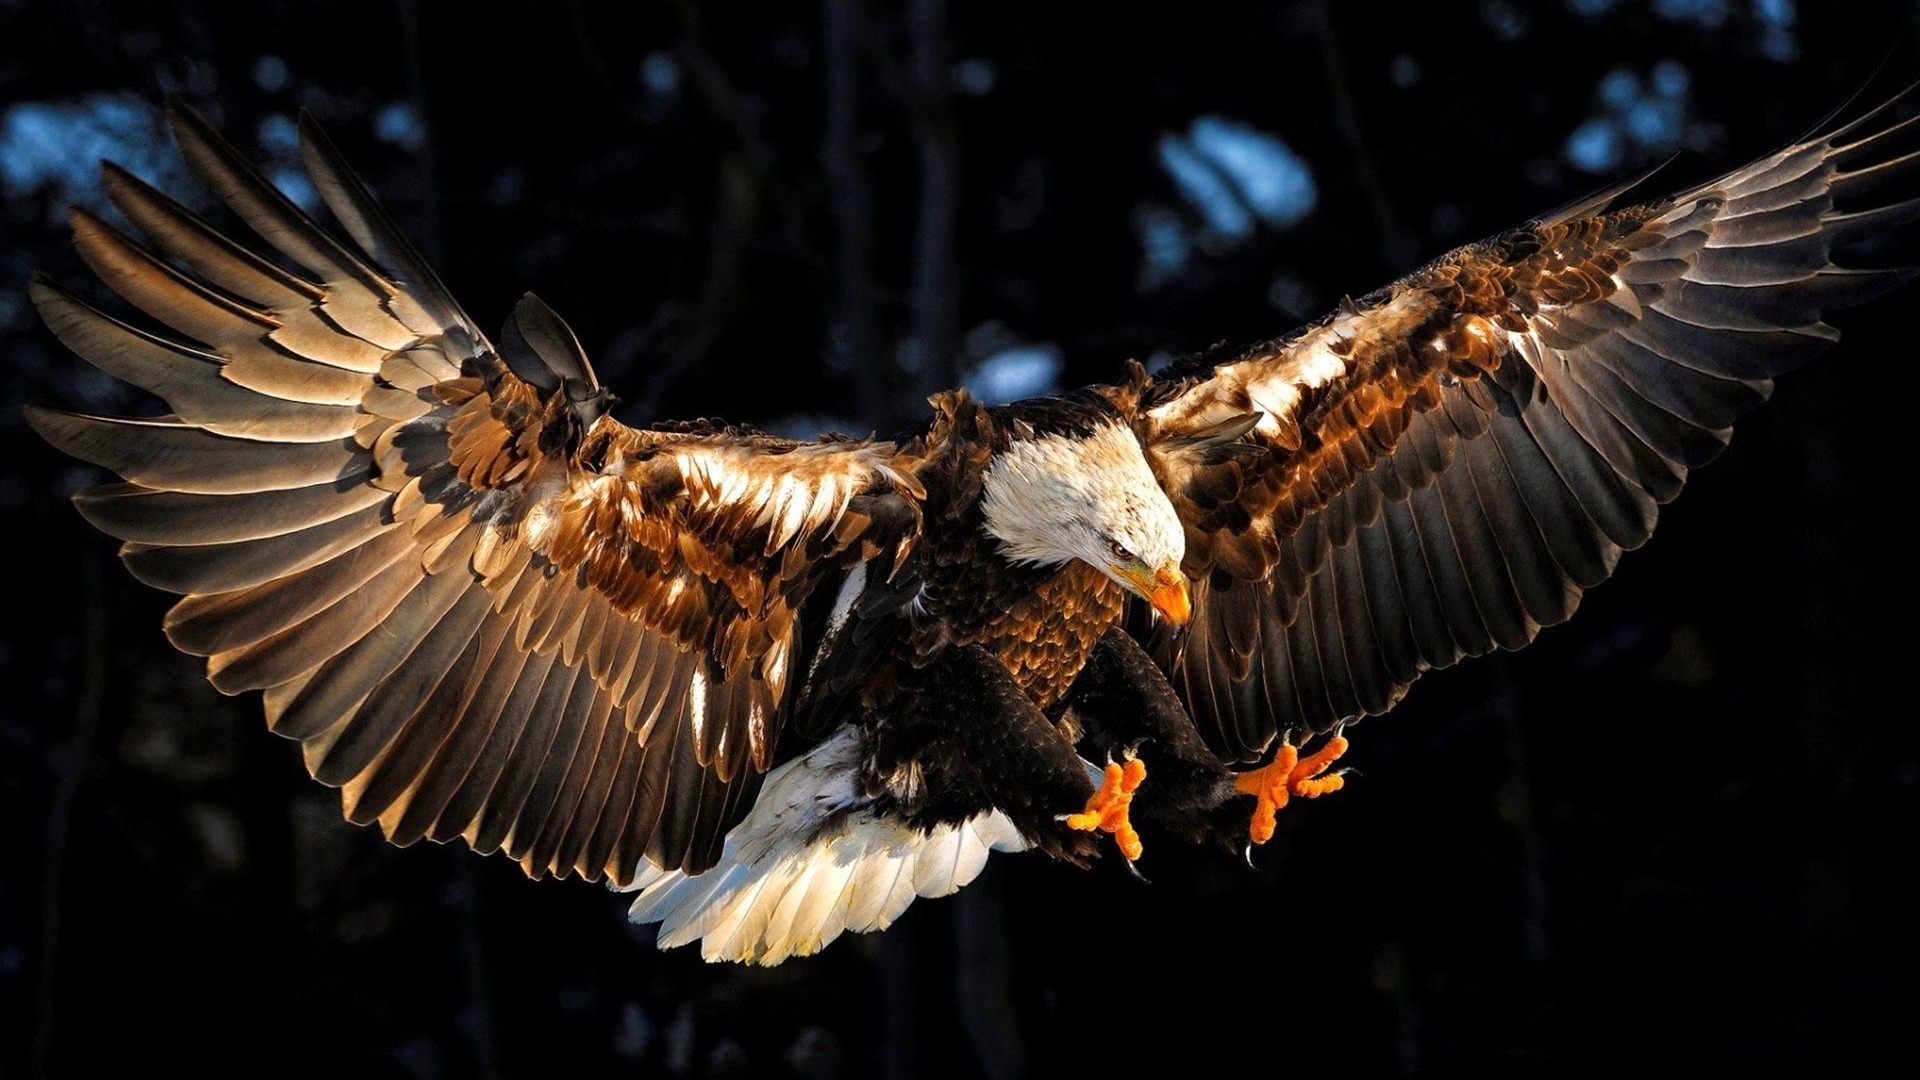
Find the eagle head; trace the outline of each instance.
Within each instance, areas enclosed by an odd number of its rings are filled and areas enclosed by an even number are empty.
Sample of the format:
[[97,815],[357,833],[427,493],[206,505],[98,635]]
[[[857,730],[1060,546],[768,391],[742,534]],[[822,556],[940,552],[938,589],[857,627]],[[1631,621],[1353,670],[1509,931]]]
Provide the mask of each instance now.
[[1183,524],[1149,467],[1139,441],[1128,425],[1117,422],[1096,427],[1090,434],[1052,433],[1014,441],[992,459],[984,479],[982,506],[986,531],[998,541],[1001,554],[1013,562],[1050,567],[1078,558],[1147,601],[1160,616],[1177,625],[1185,624],[1192,613],[1187,582],[1180,568],[1186,550]]

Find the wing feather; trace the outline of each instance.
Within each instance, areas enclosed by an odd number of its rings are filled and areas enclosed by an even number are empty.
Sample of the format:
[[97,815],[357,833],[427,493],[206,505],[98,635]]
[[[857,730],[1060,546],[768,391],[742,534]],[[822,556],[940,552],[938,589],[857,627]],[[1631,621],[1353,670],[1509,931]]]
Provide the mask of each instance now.
[[385,508],[377,504],[292,532],[250,539],[194,545],[127,543],[121,551],[123,561],[136,578],[156,588],[175,593],[217,593],[248,589],[312,567],[364,544],[394,526],[384,520]]
[[281,442],[329,442],[354,435],[362,416],[349,406],[290,400],[259,393],[225,377],[226,359],[136,329],[92,308],[49,282],[35,279],[28,291],[44,322],[67,347],[113,377],[136,385],[161,398],[180,419],[220,435],[269,439]]
[[92,416],[29,405],[24,412],[37,434],[67,454],[114,471],[127,481],[152,489],[201,494],[245,495],[264,491],[348,482],[367,475],[367,463],[349,441],[269,444],[217,435],[173,418],[149,420]]
[[[521,731],[507,756],[499,778],[462,834],[476,851],[486,854],[504,849],[517,861],[527,845],[509,846],[514,834],[533,830],[546,813],[548,802],[534,799],[542,769],[562,731],[580,724],[578,713],[589,705],[592,695],[575,691],[589,682],[578,669],[551,662],[537,697],[529,708]],[[533,824],[522,826],[523,818],[532,819]]]
[[[520,661],[518,672],[491,725],[484,724],[485,710],[472,714],[483,722],[463,724],[436,757],[425,783],[435,789],[450,788],[442,805],[428,799],[416,799],[392,828],[402,837],[422,828],[430,839],[442,842],[471,834],[495,793],[510,760],[527,752],[523,743],[537,704],[542,701],[555,665],[555,657],[526,653],[516,648],[509,652]],[[493,850],[474,845],[485,854]]]
[[144,488],[125,483],[93,486],[74,495],[75,505],[92,525],[119,539],[158,545],[206,545],[242,542],[280,536],[332,522],[386,500],[386,493],[365,485],[341,492],[336,484],[265,491],[233,496],[210,496]]
[[446,729],[435,725],[434,706],[443,694],[473,675],[474,656],[482,637],[482,614],[463,598],[414,654],[365,701],[334,739],[335,752],[360,755],[347,766],[356,769],[340,786],[345,817],[355,824],[370,824],[402,809],[423,764],[430,759]]
[[632,738],[620,710],[609,701],[604,713],[596,706],[588,731],[577,752],[556,801],[555,812],[549,818],[529,859],[556,874],[565,874],[583,858],[587,838],[604,809],[600,804],[627,746],[644,755],[648,750]]
[[[388,576],[405,581],[409,589],[418,576],[410,566],[395,566],[415,554],[409,539],[403,532],[393,531],[322,564],[252,589],[229,593],[192,595],[173,606],[163,626],[173,644],[184,652],[214,658],[209,673],[217,686],[231,692],[277,685],[285,679],[227,687],[221,682],[221,669],[255,653],[276,651],[280,645],[261,645],[272,637],[297,630],[335,648],[358,638],[366,629],[348,630],[357,621],[382,619],[398,596],[381,608],[377,598],[388,594],[378,583]],[[277,660],[287,679],[316,666],[318,662],[287,665]]]
[[[488,619],[486,636],[475,659],[478,677],[462,680],[463,698],[456,702],[444,693],[435,706],[440,716],[460,716],[463,720],[439,722],[444,735],[429,759],[417,771],[403,804],[381,816],[388,838],[404,846],[427,836],[444,839],[436,827],[458,794],[480,769],[488,746],[497,740],[505,750],[510,750],[514,734],[500,731],[502,714],[525,683],[529,695],[538,691],[537,656],[514,648],[507,642],[510,626],[504,619]],[[456,827],[449,835],[459,835]]]
[[568,781],[576,770],[583,747],[595,747],[606,730],[612,699],[596,692],[590,680],[578,676],[577,669],[568,669],[574,673],[559,724],[535,768],[533,781],[517,816],[503,840],[502,846],[531,875],[541,875],[550,866],[557,848],[558,834],[573,806],[567,798]]

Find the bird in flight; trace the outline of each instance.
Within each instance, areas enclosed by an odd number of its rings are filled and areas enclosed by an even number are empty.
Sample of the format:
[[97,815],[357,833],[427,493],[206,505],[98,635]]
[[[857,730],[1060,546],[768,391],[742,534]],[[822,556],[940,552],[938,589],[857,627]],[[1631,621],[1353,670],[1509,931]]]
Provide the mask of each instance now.
[[1108,384],[993,406],[958,390],[933,396],[924,421],[888,437],[793,440],[711,421],[626,426],[572,331],[530,295],[492,339],[464,312],[309,118],[300,123],[302,159],[338,230],[322,226],[286,199],[200,118],[176,104],[168,117],[187,162],[254,235],[237,240],[111,163],[102,185],[140,239],[81,209],[71,219],[76,250],[102,282],[161,327],[146,330],[36,277],[31,296],[49,329],[84,360],[165,400],[170,414],[143,420],[30,408],[29,422],[53,446],[123,478],[77,494],[80,513],[118,539],[134,577],[179,596],[164,629],[224,693],[261,690],[270,730],[299,742],[313,777],[341,790],[345,815],[404,845],[426,838],[509,855],[528,873],[610,880],[667,947],[699,941],[704,957],[771,964],[889,924],[917,897],[948,894],[976,877],[991,852],[1035,849],[1077,865],[1110,853],[1131,864],[1155,843],[1263,844],[1288,801],[1339,790],[1347,722],[1390,710],[1422,672],[1534,640],[1652,533],[1658,513],[1784,373],[1838,340],[1826,313],[1880,296],[1914,273],[1847,257],[1917,219],[1915,129],[1893,102],[1669,198],[1616,207],[1626,184],[1443,257],[1283,338],[1183,359],[1152,375],[1130,362]]

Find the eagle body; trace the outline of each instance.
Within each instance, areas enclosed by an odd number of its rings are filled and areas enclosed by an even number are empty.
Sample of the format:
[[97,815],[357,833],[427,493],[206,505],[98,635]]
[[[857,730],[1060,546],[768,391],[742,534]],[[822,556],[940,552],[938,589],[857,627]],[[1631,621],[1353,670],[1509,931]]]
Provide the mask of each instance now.
[[1289,335],[1185,358],[1152,375],[1130,362],[1111,383],[1007,406],[936,394],[925,423],[890,437],[789,439],[708,421],[627,426],[566,323],[529,295],[491,338],[467,315],[310,120],[300,124],[302,158],[335,226],[310,219],[190,111],[169,110],[186,161],[254,237],[244,242],[111,164],[101,185],[140,238],[79,209],[72,230],[81,259],[138,313],[122,318],[37,278],[30,292],[48,328],[85,361],[166,401],[167,415],[141,420],[33,408],[28,420],[55,447],[120,477],[75,496],[140,580],[179,595],[165,630],[224,693],[260,691],[269,728],[298,743],[312,776],[341,790],[345,815],[405,845],[426,838],[509,855],[532,876],[577,874],[635,892],[632,916],[710,958],[772,963],[890,923],[915,899],[963,887],[995,852],[1034,848],[1075,864],[1168,841],[1260,843],[1287,797],[1325,793],[1347,722],[1389,711],[1423,672],[1532,641],[1650,536],[1660,511],[1785,373],[1838,340],[1827,314],[1881,296],[1913,277],[1910,229],[1920,214],[1920,139],[1899,98],[1695,187],[1626,206],[1619,187],[1453,252]]
[[[1076,749],[1085,736],[1083,720],[1072,707],[1074,692],[1102,640],[1114,633],[1126,609],[1126,590],[1081,559],[1048,559],[1045,521],[1050,507],[1076,496],[1051,488],[1053,478],[1134,475],[1129,492],[1170,524],[1178,521],[1151,473],[1135,431],[1140,393],[1117,387],[987,408],[964,393],[941,395],[926,433],[901,439],[909,455],[924,463],[915,475],[925,489],[923,532],[908,556],[885,579],[866,569],[842,581],[819,635],[814,671],[797,695],[795,727],[816,735],[856,722],[866,742],[861,787],[887,809],[920,826],[959,822],[999,807],[1024,837],[1053,853],[1083,859],[1092,855],[1091,837],[1061,828],[1058,820],[1081,807],[1093,790]],[[1031,772],[1009,799],[1004,778]],[[1010,730],[996,730],[1009,712],[1022,721]],[[814,605],[825,608],[830,590],[822,588]],[[1169,528],[1161,541],[1177,545],[1181,538]],[[1122,515],[1136,523],[1156,515]]]

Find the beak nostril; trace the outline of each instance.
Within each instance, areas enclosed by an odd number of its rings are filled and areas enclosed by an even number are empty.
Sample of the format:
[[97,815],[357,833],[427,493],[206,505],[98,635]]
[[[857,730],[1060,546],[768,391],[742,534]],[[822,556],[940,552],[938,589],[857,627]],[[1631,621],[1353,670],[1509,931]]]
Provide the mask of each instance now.
[[1191,597],[1188,583],[1184,575],[1175,567],[1166,567],[1157,572],[1151,587],[1146,594],[1153,609],[1163,618],[1176,627],[1185,626],[1191,617]]

